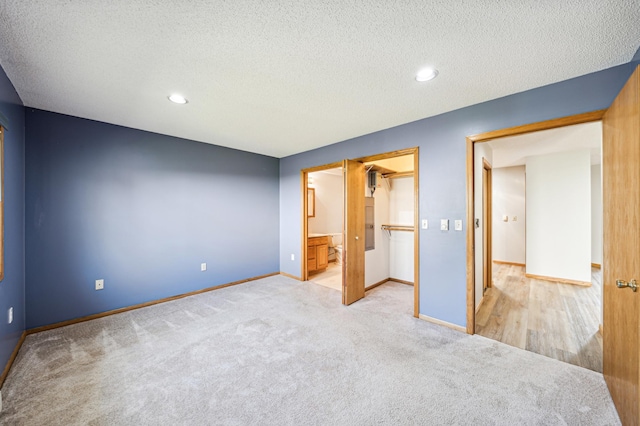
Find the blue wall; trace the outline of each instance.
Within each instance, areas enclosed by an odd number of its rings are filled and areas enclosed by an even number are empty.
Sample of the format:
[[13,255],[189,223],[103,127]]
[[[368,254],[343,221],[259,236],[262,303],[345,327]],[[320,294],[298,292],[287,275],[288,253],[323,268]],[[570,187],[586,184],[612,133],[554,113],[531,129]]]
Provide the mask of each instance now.
[[[279,215],[278,159],[221,147],[33,109],[26,109],[26,279],[27,329],[278,271]],[[95,291],[94,280],[105,279],[105,290]],[[201,262],[207,262],[208,271],[200,272]]]
[[[24,215],[25,191],[25,154],[24,141],[25,135],[24,110],[22,103],[13,86],[1,67],[0,70],[0,113],[8,119],[7,130],[4,136],[4,259],[5,268],[3,281],[0,282],[0,371],[4,368],[21,335],[25,328],[25,238]],[[7,312],[10,307],[14,307],[14,321],[11,325],[7,323]]]
[[[466,136],[494,130],[607,108],[635,68],[633,63],[487,102],[296,155],[280,159],[280,271],[300,276],[301,225],[300,174],[301,169],[339,161],[345,158],[356,158],[411,147],[419,147],[419,216],[434,224],[443,219],[462,219],[465,224],[464,232],[449,231],[444,232],[433,226],[426,230],[420,230],[420,293],[419,310],[421,314],[466,327],[466,222]],[[296,261],[289,260],[293,252]]]

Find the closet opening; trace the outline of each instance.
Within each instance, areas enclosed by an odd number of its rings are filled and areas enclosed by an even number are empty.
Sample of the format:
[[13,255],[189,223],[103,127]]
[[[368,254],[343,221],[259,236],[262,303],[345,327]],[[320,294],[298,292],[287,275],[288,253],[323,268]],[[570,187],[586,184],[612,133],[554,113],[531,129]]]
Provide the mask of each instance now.
[[388,283],[413,286],[413,315],[418,316],[418,297],[419,293],[418,262],[417,208],[418,204],[418,148],[404,150],[319,166],[301,171],[301,183],[303,207],[302,230],[302,276],[304,280],[342,292],[342,304],[348,305],[366,296],[367,292]]

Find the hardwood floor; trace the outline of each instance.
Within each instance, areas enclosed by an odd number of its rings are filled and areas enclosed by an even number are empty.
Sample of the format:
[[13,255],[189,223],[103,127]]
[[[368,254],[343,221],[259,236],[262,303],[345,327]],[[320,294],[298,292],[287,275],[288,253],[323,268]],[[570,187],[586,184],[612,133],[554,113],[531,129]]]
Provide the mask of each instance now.
[[585,287],[539,280],[525,277],[525,268],[521,266],[493,264],[493,287],[486,292],[481,306],[476,315],[476,333],[489,338],[517,347],[602,373],[602,337],[599,331],[602,291],[600,270],[592,268],[592,287]]

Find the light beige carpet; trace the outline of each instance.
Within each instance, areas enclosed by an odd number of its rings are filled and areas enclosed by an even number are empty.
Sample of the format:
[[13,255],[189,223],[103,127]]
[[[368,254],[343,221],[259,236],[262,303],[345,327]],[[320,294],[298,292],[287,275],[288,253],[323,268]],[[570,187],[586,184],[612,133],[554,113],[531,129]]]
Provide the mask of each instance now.
[[135,311],[28,336],[2,390],[4,400],[0,423],[26,425],[342,425],[399,424],[600,425],[620,423],[601,374],[476,336],[470,336],[411,317],[413,287],[390,282],[367,293],[367,298],[348,307],[340,305],[340,293],[324,287],[277,276]]

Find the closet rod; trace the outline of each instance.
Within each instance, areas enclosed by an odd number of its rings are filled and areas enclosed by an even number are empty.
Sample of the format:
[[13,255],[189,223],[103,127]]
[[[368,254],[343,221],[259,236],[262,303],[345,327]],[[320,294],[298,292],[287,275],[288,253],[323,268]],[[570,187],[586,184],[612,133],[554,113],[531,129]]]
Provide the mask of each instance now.
[[393,225],[383,224],[380,229],[387,231],[390,237],[391,235],[391,231],[399,231],[414,232],[414,228],[413,226],[403,225]]

